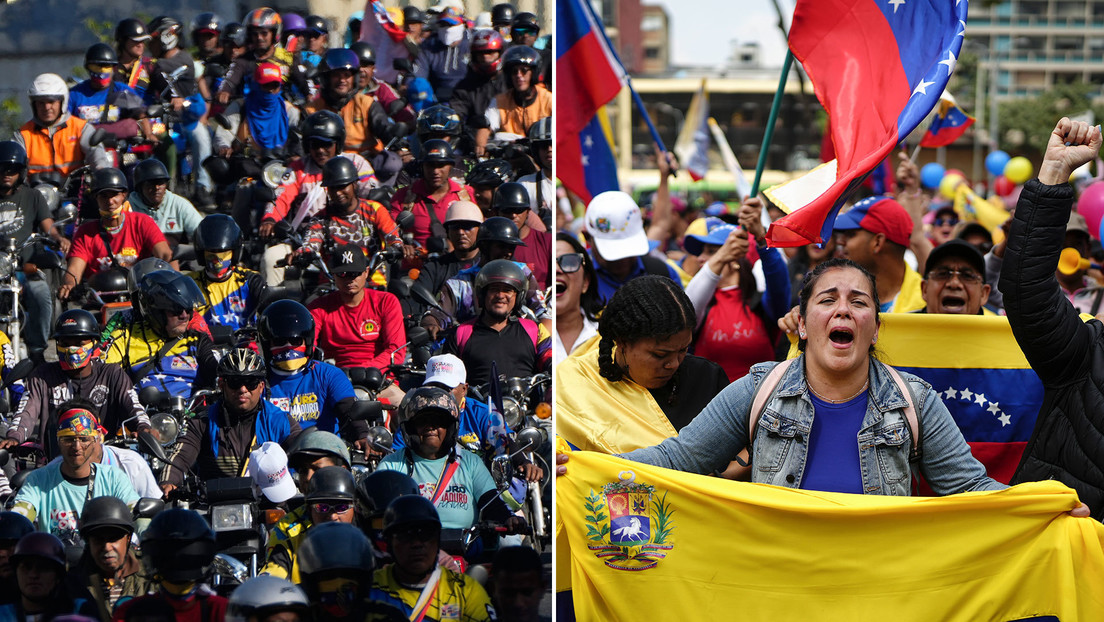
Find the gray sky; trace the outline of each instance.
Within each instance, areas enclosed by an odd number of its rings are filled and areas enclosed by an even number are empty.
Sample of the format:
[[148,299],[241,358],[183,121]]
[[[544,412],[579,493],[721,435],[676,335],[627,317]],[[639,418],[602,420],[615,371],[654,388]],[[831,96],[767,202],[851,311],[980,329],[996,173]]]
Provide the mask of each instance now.
[[[741,42],[758,41],[763,52],[764,67],[781,67],[786,53],[786,42],[777,26],[777,15],[772,0],[667,0],[644,0],[648,4],[658,4],[666,7],[671,24],[672,62],[678,65],[719,65],[730,53],[732,39]],[[787,16],[792,14],[794,0],[778,0]]]

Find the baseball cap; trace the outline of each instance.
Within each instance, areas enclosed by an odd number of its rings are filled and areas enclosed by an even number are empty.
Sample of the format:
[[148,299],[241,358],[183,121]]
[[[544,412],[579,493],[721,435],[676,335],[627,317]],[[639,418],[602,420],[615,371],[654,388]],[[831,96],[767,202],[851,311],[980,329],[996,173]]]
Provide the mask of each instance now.
[[587,207],[585,218],[587,231],[592,238],[601,257],[608,261],[640,256],[648,253],[648,243],[639,206],[633,200],[629,194],[619,191],[608,191],[595,196]]
[[907,247],[913,230],[912,218],[897,201],[887,195],[880,195],[861,200],[845,213],[837,217],[834,226],[835,231],[858,229],[863,229],[872,233],[882,233],[892,242]]
[[955,238],[941,244],[933,249],[927,258],[923,274],[926,279],[929,272],[944,259],[950,257],[960,258],[967,261],[983,278],[986,272],[984,256],[975,246],[961,239]]
[[450,204],[446,213],[445,223],[456,221],[464,221],[469,222],[482,223],[484,219],[480,208],[474,203],[470,201],[458,200]]
[[462,360],[453,354],[444,354],[431,357],[426,364],[426,374],[423,384],[437,383],[451,389],[466,381],[466,369]]
[[364,272],[368,267],[366,258],[363,250],[359,246],[351,245],[347,245],[340,248],[333,253],[330,259],[329,266],[330,271],[334,273],[347,272]]
[[696,256],[701,254],[706,244],[722,245],[730,233],[737,230],[737,226],[725,222],[718,218],[710,217],[697,219],[688,226],[683,242],[683,246],[686,252]]
[[1077,212],[1071,212],[1069,219],[1066,226],[1066,233],[1077,232],[1083,233],[1087,236],[1091,237],[1086,218]]
[[288,458],[281,446],[277,443],[269,441],[264,443],[250,454],[249,465],[249,472],[255,490],[263,494],[265,498],[274,503],[281,503],[295,496],[297,489],[288,469]]
[[254,80],[259,84],[265,84],[275,82],[281,82],[283,78],[279,66],[273,63],[267,62],[258,64],[254,73]]

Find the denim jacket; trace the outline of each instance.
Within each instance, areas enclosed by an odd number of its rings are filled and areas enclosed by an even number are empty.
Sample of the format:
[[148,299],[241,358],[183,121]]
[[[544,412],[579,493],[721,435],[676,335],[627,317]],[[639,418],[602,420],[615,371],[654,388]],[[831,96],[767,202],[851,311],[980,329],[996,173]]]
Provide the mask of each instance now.
[[[657,446],[640,449],[622,456],[631,460],[684,471],[706,474],[724,469],[748,443],[748,418],[756,388],[777,362],[755,364],[748,375],[730,384],[677,436],[667,439]],[[803,478],[808,451],[808,440],[814,417],[814,407],[807,392],[803,354],[784,374],[759,418],[752,450],[752,481],[799,489]],[[883,364],[872,359],[870,363],[870,387],[867,411],[857,438],[864,493],[907,497],[911,493],[912,470],[908,459],[912,444],[911,433],[904,412],[907,402]],[[910,383],[922,437],[920,471],[933,490],[940,496],[967,491],[1003,489],[1004,485],[988,477],[982,464],[971,455],[969,447],[948,410],[928,383],[912,375],[900,373]]]

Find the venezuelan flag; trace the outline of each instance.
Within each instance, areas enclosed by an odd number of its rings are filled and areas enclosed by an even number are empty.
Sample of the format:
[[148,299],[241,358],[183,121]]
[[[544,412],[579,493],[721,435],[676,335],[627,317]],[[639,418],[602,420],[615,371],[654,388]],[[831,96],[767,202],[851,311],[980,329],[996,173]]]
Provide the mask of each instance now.
[[949,94],[944,92],[937,108],[937,114],[932,120],[927,132],[922,139],[920,145],[927,148],[934,148],[949,145],[965,133],[966,129],[975,122],[975,118],[965,113],[962,109],[958,107],[953,97]]
[[976,457],[986,466],[989,476],[1004,483],[1009,483],[1032,431],[1043,399],[1043,388],[1040,380],[1031,368],[1015,340],[1006,317],[914,314],[881,314],[882,324],[877,345],[880,360],[900,370],[915,374],[930,383],[949,409]]

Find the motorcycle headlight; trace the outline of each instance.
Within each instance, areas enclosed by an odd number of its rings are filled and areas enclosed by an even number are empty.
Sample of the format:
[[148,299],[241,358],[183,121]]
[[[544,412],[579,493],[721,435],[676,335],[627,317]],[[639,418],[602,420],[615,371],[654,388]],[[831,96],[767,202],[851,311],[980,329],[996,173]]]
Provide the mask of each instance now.
[[523,421],[524,414],[517,400],[511,397],[503,397],[503,417],[508,426],[513,430],[517,430]]
[[159,435],[162,446],[166,447],[172,444],[176,441],[180,428],[179,424],[175,417],[167,413],[156,413],[150,417],[151,428]]
[[250,509],[250,505],[246,503],[238,504],[219,505],[211,507],[211,525],[214,532],[233,531],[253,528],[253,519]]

